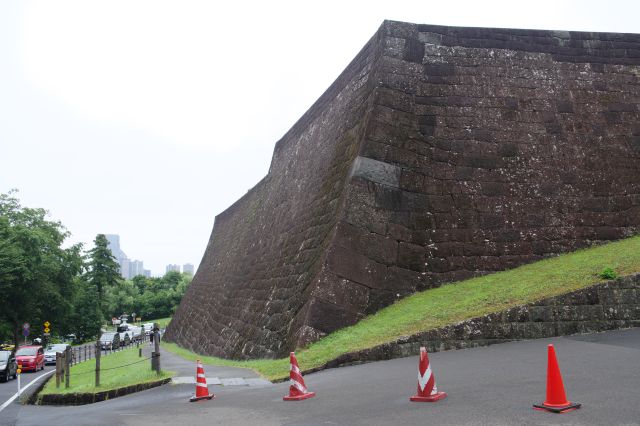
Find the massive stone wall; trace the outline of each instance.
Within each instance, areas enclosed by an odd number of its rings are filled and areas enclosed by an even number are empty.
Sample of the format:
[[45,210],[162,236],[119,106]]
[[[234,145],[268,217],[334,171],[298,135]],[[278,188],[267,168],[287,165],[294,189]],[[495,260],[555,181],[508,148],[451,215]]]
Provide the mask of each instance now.
[[216,218],[210,241],[197,272],[165,336],[191,349],[210,354],[239,357],[272,356],[287,350],[292,344],[291,322],[308,298],[306,291],[320,267],[341,207],[344,189],[350,166],[355,157],[372,104],[370,75],[375,65],[379,43],[377,35],[364,48],[332,86],[276,145],[268,175],[244,196]]
[[515,266],[586,245],[632,235],[640,230],[640,35],[438,27],[387,21],[326,93],[277,144],[269,173],[253,190],[216,218],[214,230],[200,267],[166,334],[168,338],[196,351],[231,357],[275,356],[353,322],[407,294],[437,285]]

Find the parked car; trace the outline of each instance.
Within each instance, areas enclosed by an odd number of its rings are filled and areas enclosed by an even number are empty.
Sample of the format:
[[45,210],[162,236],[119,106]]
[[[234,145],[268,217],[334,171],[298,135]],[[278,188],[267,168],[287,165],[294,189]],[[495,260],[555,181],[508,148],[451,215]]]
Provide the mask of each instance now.
[[16,361],[22,370],[26,371],[31,370],[36,371],[39,369],[44,369],[44,352],[42,346],[37,346],[32,345],[28,346],[23,346],[19,348],[16,353]]
[[0,382],[7,382],[11,378],[16,378],[17,374],[17,364],[15,359],[12,355],[11,351],[0,351]]
[[128,346],[131,342],[130,332],[126,331],[124,331],[119,333],[120,341],[120,346]]
[[69,334],[63,337],[65,342],[69,342],[71,344],[78,344],[82,343],[80,339],[79,340],[75,334]]
[[138,341],[142,339],[143,334],[142,328],[137,326],[131,326],[130,325],[129,330],[132,334],[131,336],[133,341]]
[[71,345],[63,343],[60,344],[56,344],[50,345],[45,349],[44,356],[45,364],[56,364],[56,352],[64,352]]
[[145,335],[149,335],[152,333],[154,325],[154,323],[146,323],[142,325]]
[[137,326],[125,323],[124,323],[117,327],[117,332],[121,333],[121,343],[124,339],[124,335],[122,333],[126,332],[132,342],[140,340],[141,338],[142,329]]
[[118,348],[120,345],[120,337],[119,333],[115,332],[106,332],[101,335],[99,340],[102,349],[104,350],[108,349],[112,350]]

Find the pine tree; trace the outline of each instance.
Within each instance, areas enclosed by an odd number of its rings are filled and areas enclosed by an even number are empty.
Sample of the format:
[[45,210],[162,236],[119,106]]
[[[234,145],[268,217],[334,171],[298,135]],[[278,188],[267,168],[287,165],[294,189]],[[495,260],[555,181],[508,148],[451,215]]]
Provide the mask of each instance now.
[[105,292],[107,288],[114,286],[121,280],[119,269],[119,265],[108,246],[108,241],[104,234],[98,234],[94,241],[94,248],[89,251],[89,269],[87,273],[87,280],[96,288],[99,305],[101,308],[103,301]]

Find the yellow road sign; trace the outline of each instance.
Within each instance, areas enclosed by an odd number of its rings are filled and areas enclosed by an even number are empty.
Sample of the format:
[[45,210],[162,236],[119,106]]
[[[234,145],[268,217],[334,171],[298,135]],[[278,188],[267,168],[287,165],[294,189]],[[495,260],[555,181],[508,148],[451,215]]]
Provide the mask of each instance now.
[[44,331],[45,333],[49,333],[50,331],[51,330],[47,327],[45,327]]
[[21,370],[22,371],[19,367],[16,371],[17,374],[21,374]]
[[49,328],[50,324],[48,321],[45,321],[44,323],[44,327],[47,328]]

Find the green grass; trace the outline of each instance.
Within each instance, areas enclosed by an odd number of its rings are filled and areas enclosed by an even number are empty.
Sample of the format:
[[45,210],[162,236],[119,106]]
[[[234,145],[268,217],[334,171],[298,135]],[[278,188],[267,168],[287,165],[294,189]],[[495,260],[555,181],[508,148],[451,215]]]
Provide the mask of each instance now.
[[[305,349],[297,350],[296,355],[302,369],[308,369],[318,367],[342,354],[369,348],[407,336],[461,321],[576,290],[602,281],[599,275],[605,268],[612,268],[620,277],[640,271],[640,235],[628,239],[551,258],[510,270],[468,280],[424,291],[405,298],[349,327],[334,332]],[[208,364],[250,368],[269,379],[280,379],[288,376],[289,359],[234,361],[198,355],[170,343],[163,342],[163,347],[185,358],[193,360],[197,358]]]
[[165,328],[171,320],[171,317],[165,317],[167,318],[153,319],[155,320],[144,321],[143,323],[151,322],[158,323],[160,329]]
[[[74,365],[70,370],[70,387],[65,389],[63,381],[57,390],[55,384],[55,377],[51,378],[40,394],[94,393],[131,385],[149,382],[172,376],[176,373],[162,370],[160,376],[151,370],[151,361],[147,360],[137,363],[145,358],[138,358],[138,351],[134,346],[132,348],[101,357],[101,365],[100,386],[95,388],[95,360],[91,360]],[[136,363],[122,368],[109,369],[131,363]]]

